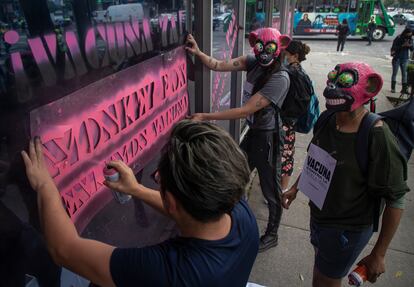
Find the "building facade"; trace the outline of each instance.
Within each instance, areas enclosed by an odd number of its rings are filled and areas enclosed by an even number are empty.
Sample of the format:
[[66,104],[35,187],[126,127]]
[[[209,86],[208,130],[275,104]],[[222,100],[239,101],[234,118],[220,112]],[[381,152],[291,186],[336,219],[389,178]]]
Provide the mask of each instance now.
[[[173,223],[138,200],[132,199],[124,202],[104,187],[102,170],[107,160],[122,159],[136,172],[137,178],[147,186],[158,188],[150,175],[155,171],[159,154],[173,125],[189,113],[213,111],[240,106],[243,83],[243,73],[217,73],[209,71],[198,61],[187,55],[183,49],[187,33],[193,33],[203,51],[219,59],[227,59],[241,55],[250,50],[245,45],[247,35],[250,30],[265,26],[278,27],[283,33],[290,33],[293,19],[293,8],[289,0],[243,0],[239,1],[185,0],[112,1],[108,0],[25,0],[15,1],[9,0],[0,4],[0,264],[0,279],[8,286],[89,286],[87,281],[68,271],[55,266],[48,256],[40,233],[35,194],[28,185],[20,152],[26,148],[30,137],[41,136],[49,170],[59,189],[66,209],[81,235],[119,246],[143,246],[156,243],[175,235],[176,231]],[[242,120],[219,123],[238,141],[244,127]]]

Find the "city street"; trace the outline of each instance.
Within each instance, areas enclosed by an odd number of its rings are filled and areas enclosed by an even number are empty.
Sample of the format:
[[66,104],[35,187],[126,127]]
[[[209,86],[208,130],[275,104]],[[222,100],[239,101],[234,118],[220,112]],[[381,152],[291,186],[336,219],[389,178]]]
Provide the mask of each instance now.
[[[258,255],[250,278],[251,282],[267,286],[287,286],[291,287],[304,286],[312,286],[312,272],[314,251],[309,239],[309,213],[308,200],[303,194],[299,193],[297,198],[293,203],[290,209],[284,212],[279,233],[279,246]],[[363,61],[368,63],[384,77],[384,86],[381,92],[377,97],[377,111],[383,111],[393,108],[386,98],[390,93],[391,62],[389,52],[394,37],[387,38],[380,42],[375,42],[370,46],[366,46],[366,42],[357,38],[351,39],[347,42],[343,53],[336,53],[336,40],[332,38],[328,39],[319,37],[313,38],[302,38],[311,48],[311,52],[303,65],[310,76],[316,83],[317,92],[321,105],[321,109],[325,109],[322,93],[325,86],[327,73],[338,63],[353,61]],[[413,268],[414,264],[414,228],[412,223],[414,219],[414,192],[409,192],[405,200],[405,210],[399,229],[392,242],[386,257],[386,273],[382,275],[374,286],[383,287],[404,287],[413,286],[414,282]],[[267,210],[260,189],[257,175],[253,182],[249,202],[255,213],[262,232],[267,221]],[[296,145],[295,168],[292,183],[301,171],[306,151],[311,135],[298,134]],[[414,189],[414,161],[411,157],[408,173],[409,177],[408,182],[410,188]],[[372,248],[378,234],[375,234],[361,256],[367,255]],[[401,77],[399,73],[397,89],[401,90],[400,81]],[[342,286],[349,286],[345,279]]]

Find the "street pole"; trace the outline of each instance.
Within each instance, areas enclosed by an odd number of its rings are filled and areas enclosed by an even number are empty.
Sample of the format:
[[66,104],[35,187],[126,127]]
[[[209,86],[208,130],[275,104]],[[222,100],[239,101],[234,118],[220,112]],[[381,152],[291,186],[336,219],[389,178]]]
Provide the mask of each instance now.
[[[212,55],[212,0],[194,1],[195,15],[194,14],[195,24],[194,35],[200,49],[207,55]],[[195,62],[195,112],[210,112],[211,108],[212,75],[211,70],[204,66],[197,56]]]
[[[237,17],[236,23],[239,28],[237,31],[237,37],[234,48],[232,58],[235,58],[244,55],[245,31],[245,18],[246,0],[233,0],[233,7],[236,12]],[[230,104],[230,108],[241,107],[242,84],[242,72],[231,72],[231,87]],[[236,142],[238,142],[240,138],[240,119],[236,120],[230,120],[229,133],[232,135]]]
[[268,27],[272,27],[273,12],[274,4],[274,0],[265,0],[265,6],[264,4],[265,14],[265,26]]

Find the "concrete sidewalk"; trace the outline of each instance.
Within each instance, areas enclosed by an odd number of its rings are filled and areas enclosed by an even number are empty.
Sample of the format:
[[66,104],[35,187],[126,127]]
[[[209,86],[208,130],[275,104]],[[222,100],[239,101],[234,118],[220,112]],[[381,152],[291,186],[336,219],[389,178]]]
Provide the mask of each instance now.
[[[284,212],[279,233],[279,246],[257,256],[249,281],[267,286],[286,286],[290,287],[303,286],[311,286],[313,261],[314,252],[309,240],[309,214],[308,199],[300,192],[289,210]],[[386,257],[386,273],[381,276],[375,285],[379,287],[405,287],[414,286],[414,191],[407,193],[405,204],[405,211],[399,229],[392,242]],[[377,101],[377,112],[393,108],[386,98],[389,93],[391,73],[391,61],[377,55],[368,56],[364,55],[318,51],[313,49],[303,66],[316,83],[317,90],[322,110],[325,103],[322,94],[326,81],[326,75],[338,63],[353,61],[363,61],[373,66],[384,78],[384,87]],[[249,203],[256,215],[261,231],[265,228],[267,221],[267,208],[263,200],[257,175],[253,183]],[[295,169],[292,182],[296,179],[302,168],[306,153],[306,149],[312,135],[297,134],[295,161]],[[410,188],[414,189],[414,161],[412,157],[409,163],[408,182]],[[368,254],[372,248],[377,236],[376,233],[361,256]],[[342,286],[349,286],[345,279]],[[312,49],[314,43],[308,42]]]

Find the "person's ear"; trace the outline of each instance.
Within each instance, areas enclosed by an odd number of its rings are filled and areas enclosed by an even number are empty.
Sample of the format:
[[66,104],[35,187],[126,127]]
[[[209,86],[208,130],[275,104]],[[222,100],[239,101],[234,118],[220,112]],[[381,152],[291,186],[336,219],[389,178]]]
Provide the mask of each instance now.
[[177,213],[177,201],[173,194],[167,191],[166,191],[164,196],[164,200],[165,202],[164,206],[166,209],[168,213],[168,214],[172,214],[172,215]]
[[382,77],[378,74],[373,73],[373,74],[368,75],[366,89],[367,92],[373,96],[377,95],[381,89],[383,85],[383,81]]
[[280,45],[280,47],[283,51],[286,47],[287,48],[291,41],[291,38],[287,35],[281,35],[279,39]]
[[253,47],[254,47],[258,38],[258,33],[255,31],[253,31],[249,33],[249,38],[248,38],[250,46]]

